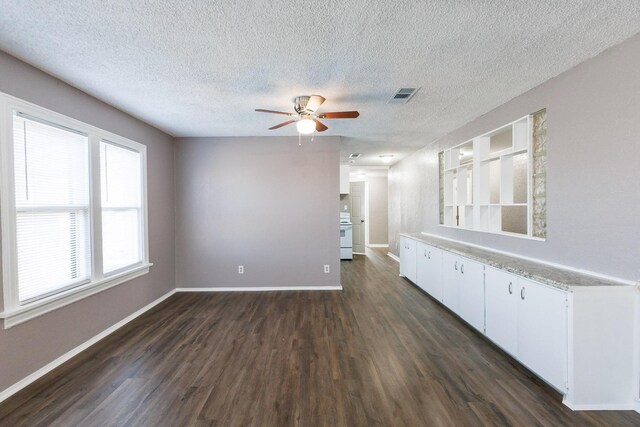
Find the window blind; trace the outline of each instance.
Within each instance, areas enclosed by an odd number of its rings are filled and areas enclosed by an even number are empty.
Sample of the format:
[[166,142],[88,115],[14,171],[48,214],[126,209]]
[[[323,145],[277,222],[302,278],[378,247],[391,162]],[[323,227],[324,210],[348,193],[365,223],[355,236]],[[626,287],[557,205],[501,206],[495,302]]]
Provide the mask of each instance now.
[[15,113],[13,119],[14,176],[15,180],[18,297],[20,303],[31,301],[89,281],[91,273],[89,202],[90,198],[88,136]]
[[142,173],[140,153],[107,141],[102,141],[100,145],[101,161],[102,236],[103,248],[103,269],[106,274],[142,262],[142,205],[141,182]]

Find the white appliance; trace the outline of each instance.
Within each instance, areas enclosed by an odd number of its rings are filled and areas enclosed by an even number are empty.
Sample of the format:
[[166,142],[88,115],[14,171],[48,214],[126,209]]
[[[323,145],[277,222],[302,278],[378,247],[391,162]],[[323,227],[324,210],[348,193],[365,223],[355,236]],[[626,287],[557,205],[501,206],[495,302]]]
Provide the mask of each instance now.
[[353,255],[352,248],[353,244],[352,235],[352,224],[350,220],[350,212],[340,212],[340,259],[353,259]]

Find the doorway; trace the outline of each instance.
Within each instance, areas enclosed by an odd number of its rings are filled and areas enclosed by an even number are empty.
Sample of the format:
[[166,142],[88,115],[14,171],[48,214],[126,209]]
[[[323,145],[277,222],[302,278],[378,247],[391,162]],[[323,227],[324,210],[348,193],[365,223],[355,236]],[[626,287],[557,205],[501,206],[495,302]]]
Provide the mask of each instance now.
[[365,189],[366,186],[364,181],[356,181],[354,182],[350,182],[350,208],[352,228],[353,244],[353,254],[365,255],[366,241],[366,230],[365,223],[367,219],[366,216]]

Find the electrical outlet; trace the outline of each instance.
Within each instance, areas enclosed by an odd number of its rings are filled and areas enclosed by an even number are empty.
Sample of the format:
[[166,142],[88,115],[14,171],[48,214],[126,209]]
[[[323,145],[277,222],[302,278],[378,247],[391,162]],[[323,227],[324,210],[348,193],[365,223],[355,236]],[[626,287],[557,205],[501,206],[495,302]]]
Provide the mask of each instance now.
[[324,273],[330,273],[330,266],[328,265],[324,265]]
[[238,274],[244,274],[244,267],[243,265],[239,265],[238,268]]

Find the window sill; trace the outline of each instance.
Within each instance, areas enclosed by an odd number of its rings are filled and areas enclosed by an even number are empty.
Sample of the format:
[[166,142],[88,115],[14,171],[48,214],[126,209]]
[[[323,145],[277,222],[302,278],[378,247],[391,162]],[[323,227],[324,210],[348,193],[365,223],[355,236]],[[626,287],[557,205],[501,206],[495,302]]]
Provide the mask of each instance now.
[[519,238],[529,240],[540,241],[544,242],[547,239],[533,236],[509,232],[499,231],[492,231],[488,230],[476,229],[465,227],[448,225],[442,224],[438,224],[440,227],[461,230],[483,233],[497,235]]
[[150,268],[154,264],[150,263],[137,266],[134,268],[103,279],[98,281],[79,286],[49,297],[26,304],[0,313],[0,318],[4,319],[4,330],[25,322],[93,295],[148,273]]

